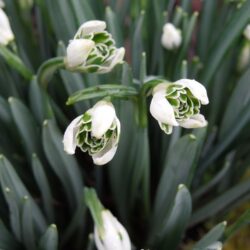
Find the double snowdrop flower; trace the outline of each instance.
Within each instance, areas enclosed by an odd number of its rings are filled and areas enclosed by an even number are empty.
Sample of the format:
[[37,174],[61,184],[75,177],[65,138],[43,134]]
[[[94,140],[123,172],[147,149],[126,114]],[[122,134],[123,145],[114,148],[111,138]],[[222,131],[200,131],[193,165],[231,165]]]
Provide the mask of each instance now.
[[115,48],[115,42],[110,33],[106,31],[106,23],[102,21],[95,20],[86,22],[80,27],[75,36],[73,40],[71,40],[67,48],[67,53],[65,61],[66,67],[67,68],[72,71],[77,71],[91,73],[106,73],[111,71],[117,64],[122,63],[124,58],[125,52],[124,48]]
[[95,225],[94,233],[94,237],[96,245],[98,250],[131,250],[131,244],[128,233],[118,220],[113,216],[109,210],[102,210],[101,215],[103,223],[103,231],[100,231],[98,227],[96,226]]
[[120,135],[120,122],[116,115],[115,109],[111,102],[103,100],[96,103],[91,109],[87,110],[84,114],[79,116],[72,121],[67,128],[64,135],[63,142],[64,146],[64,150],[69,154],[74,154],[77,146],[84,152],[88,152],[89,155],[92,156],[93,160],[96,165],[103,165],[109,162],[114,156],[116,152]]
[[152,115],[158,122],[162,130],[167,134],[171,134],[172,132],[173,126],[180,126],[186,128],[197,128],[206,126],[207,122],[204,117],[200,112],[201,105],[207,105],[209,102],[206,89],[203,85],[198,82],[194,80],[185,79],[181,79],[173,83],[164,82],[156,86],[153,90],[153,97],[150,106],[150,111]]
[[163,27],[163,33],[161,38],[161,42],[163,47],[169,50],[172,50],[178,48],[181,44],[182,40],[181,31],[174,26],[174,25],[170,23],[166,23]]
[[14,35],[10,26],[9,20],[7,16],[4,11],[0,8],[0,45],[4,45],[5,46],[9,44],[13,39],[14,41]]

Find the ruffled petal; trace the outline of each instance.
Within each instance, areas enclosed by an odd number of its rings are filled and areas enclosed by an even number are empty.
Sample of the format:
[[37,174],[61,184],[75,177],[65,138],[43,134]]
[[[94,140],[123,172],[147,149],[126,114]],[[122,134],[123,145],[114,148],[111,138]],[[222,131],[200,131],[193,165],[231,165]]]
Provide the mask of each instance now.
[[207,122],[204,117],[203,115],[199,114],[193,116],[188,119],[181,121],[179,121],[179,125],[182,127],[189,129],[194,128],[198,128],[207,126]]
[[153,117],[159,122],[169,125],[174,126],[178,126],[178,124],[175,118],[173,107],[170,104],[165,97],[165,95],[163,91],[159,91],[154,94],[150,105],[150,112]]
[[81,34],[85,36],[86,35],[88,35],[92,33],[96,33],[104,31],[106,28],[106,23],[104,21],[96,20],[91,20],[86,22],[81,25],[76,34],[76,37]]
[[103,101],[99,101],[99,102],[95,104],[92,110],[92,136],[96,137],[97,138],[101,138],[107,131],[111,126],[115,119],[116,115],[114,107],[111,102]]
[[77,140],[76,135],[78,131],[80,124],[81,118],[82,120],[82,115],[76,117],[69,125],[66,129],[63,139],[64,151],[69,154],[74,154],[77,144]]
[[206,105],[210,102],[209,101],[207,94],[206,88],[200,83],[194,80],[186,79],[182,79],[177,81],[176,80],[175,84],[179,84],[186,87],[190,90],[194,97],[195,97],[199,100],[200,100],[202,104]]
[[80,66],[80,65],[85,63],[92,49],[94,48],[95,44],[92,40],[84,39],[74,39],[73,41],[72,39],[67,48],[67,53],[66,62],[68,67],[70,68],[74,68]]

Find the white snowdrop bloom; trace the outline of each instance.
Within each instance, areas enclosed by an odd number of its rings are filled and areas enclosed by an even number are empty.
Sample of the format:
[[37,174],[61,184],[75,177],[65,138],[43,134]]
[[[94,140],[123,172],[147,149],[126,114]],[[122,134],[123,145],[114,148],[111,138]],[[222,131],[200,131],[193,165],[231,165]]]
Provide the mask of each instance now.
[[106,23],[102,21],[96,20],[85,22],[85,23],[81,25],[73,39],[70,42],[67,49],[67,54],[65,60],[66,68],[72,71],[86,72],[91,73],[105,73],[109,72],[118,64],[122,63],[125,53],[125,48],[116,48],[115,43],[110,33],[106,31]]
[[112,215],[110,211],[106,210],[103,210],[101,214],[103,222],[103,230],[101,233],[97,226],[95,226],[94,233],[94,237],[97,249],[100,250],[131,250],[131,243],[129,237],[129,236],[126,230],[118,220]]
[[161,39],[162,46],[167,49],[170,50],[172,50],[178,48],[181,44],[182,40],[181,31],[174,26],[174,25],[170,23],[166,23],[163,27],[163,31]]
[[0,44],[5,46],[14,39],[14,35],[11,29],[8,17],[7,16],[4,11],[0,8]]
[[153,90],[153,97],[150,106],[150,112],[152,115],[158,122],[162,130],[167,134],[171,134],[172,132],[173,126],[180,126],[186,128],[197,128],[206,126],[207,122],[204,117],[200,112],[201,104],[206,105],[209,103],[207,92],[204,86],[198,82],[194,80],[186,79],[182,79],[172,83],[162,83],[156,86]]
[[84,114],[79,116],[72,121],[67,128],[65,132],[63,140],[64,148],[65,152],[69,154],[74,154],[77,146],[84,152],[88,152],[88,154],[92,156],[93,160],[96,165],[103,165],[111,161],[114,156],[116,152],[119,140],[120,134],[120,122],[116,115],[115,109],[111,102],[105,101],[103,100],[96,103],[91,109],[87,110]]
[[245,38],[250,41],[250,24],[248,24],[244,30],[243,35],[244,33]]

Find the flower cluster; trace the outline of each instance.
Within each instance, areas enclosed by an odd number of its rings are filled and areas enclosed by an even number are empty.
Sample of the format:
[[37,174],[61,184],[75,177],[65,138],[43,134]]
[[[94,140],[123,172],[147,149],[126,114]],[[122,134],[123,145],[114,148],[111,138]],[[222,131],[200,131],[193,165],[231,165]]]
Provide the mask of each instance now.
[[95,20],[93,21],[89,21],[83,24],[82,25],[77,32],[73,40],[71,40],[67,48],[67,53],[65,61],[66,66],[69,70],[76,71],[92,73],[105,73],[109,72],[118,64],[123,62],[125,52],[124,48],[117,49],[115,46],[115,42],[112,37],[111,34],[106,31],[106,23],[102,21]]
[[153,96],[150,107],[150,111],[152,115],[158,122],[161,128],[165,133],[170,134],[172,133],[173,126],[180,126],[186,128],[194,128],[203,127],[207,125],[207,121],[205,120],[204,116],[200,114],[200,110],[201,104],[205,105],[209,103],[206,90],[204,86],[198,82],[194,80],[184,79],[171,83],[166,82],[158,85],[154,88],[153,92]]
[[8,17],[2,9],[2,8],[4,5],[4,3],[2,2],[0,2],[0,31],[1,29],[0,38],[0,45],[4,45],[5,46],[9,44],[10,42],[14,40],[14,35],[11,28]]
[[93,160],[96,165],[103,165],[110,161],[114,156],[116,152],[119,139],[120,135],[120,124],[119,120],[116,116],[115,110],[112,103],[102,100],[95,104],[94,107],[86,111],[83,115],[79,116],[72,121],[67,128],[64,135],[63,142],[64,146],[64,150],[69,154],[74,154],[77,146],[84,152],[88,152],[88,154],[92,156]]

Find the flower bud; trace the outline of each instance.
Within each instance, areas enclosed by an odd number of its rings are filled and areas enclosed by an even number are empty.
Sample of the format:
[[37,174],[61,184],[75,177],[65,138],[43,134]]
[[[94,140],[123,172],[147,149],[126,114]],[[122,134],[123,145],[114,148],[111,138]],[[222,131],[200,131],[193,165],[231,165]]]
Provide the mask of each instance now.
[[5,4],[3,0],[0,0],[0,8],[4,8],[5,6]]
[[118,220],[112,215],[110,211],[104,209],[101,213],[103,224],[103,231],[100,231],[97,226],[95,226],[94,235],[95,242],[98,250],[131,250],[131,244],[128,233]]
[[205,120],[204,116],[200,114],[200,110],[201,104],[205,105],[209,103],[206,90],[204,86],[198,82],[194,80],[182,79],[178,81],[173,83],[162,83],[156,86],[153,91],[153,97],[150,106],[150,111],[152,115],[158,122],[162,130],[167,134],[171,134],[172,132],[173,126],[180,126],[186,128],[196,128],[203,127],[207,125],[207,121]]
[[123,62],[125,52],[124,48],[119,48],[119,49],[115,47],[115,42],[112,37],[111,34],[106,31],[106,23],[102,21],[95,20],[89,21],[81,25],[75,36],[73,40],[71,40],[68,46],[67,51],[65,62],[67,68],[72,71],[77,71],[91,73],[97,72],[98,73],[105,73],[109,72],[118,64]]
[[77,146],[84,152],[88,152],[88,154],[92,156],[93,160],[96,165],[103,165],[109,162],[114,156],[116,152],[119,140],[120,134],[120,124],[119,120],[116,116],[114,107],[111,102],[103,101],[97,103],[90,109],[86,111],[83,115],[79,116],[73,120],[67,128],[64,135],[63,142],[64,146],[64,150],[69,154],[74,154]]
[[178,48],[181,44],[182,40],[181,31],[174,26],[174,25],[170,23],[166,23],[163,28],[163,33],[161,38],[161,42],[163,47],[169,50],[172,50]]
[[250,41],[250,24],[248,24],[244,30],[243,35],[244,33],[245,38],[249,41]]
[[11,29],[8,17],[7,16],[4,11],[0,8],[0,31],[1,29],[0,38],[0,44],[5,46],[9,44],[8,43],[14,39],[14,35]]

